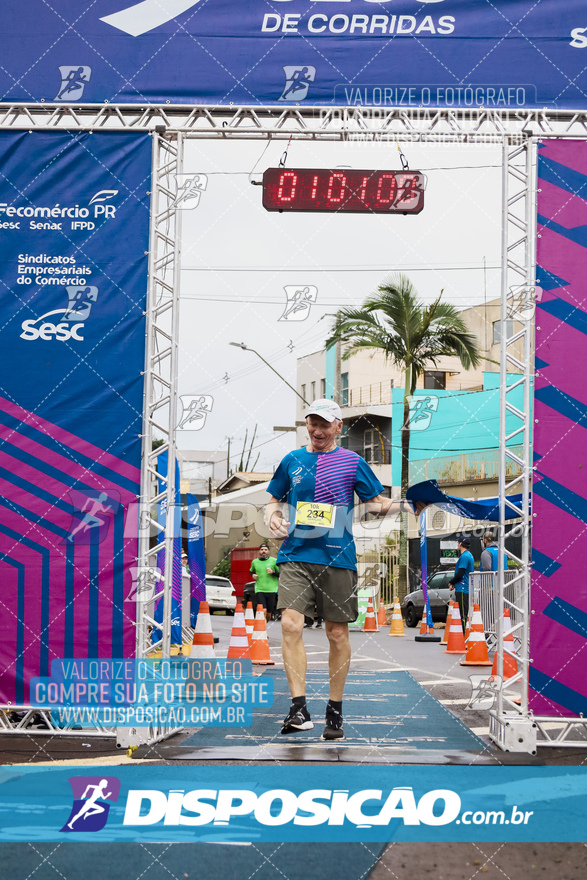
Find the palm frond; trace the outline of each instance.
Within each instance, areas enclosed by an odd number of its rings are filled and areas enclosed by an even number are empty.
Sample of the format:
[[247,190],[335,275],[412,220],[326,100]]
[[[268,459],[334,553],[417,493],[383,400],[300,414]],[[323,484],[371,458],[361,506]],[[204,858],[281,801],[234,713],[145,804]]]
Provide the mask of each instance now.
[[428,306],[424,305],[410,280],[405,275],[397,274],[385,280],[364,302],[361,308],[346,308],[338,312],[329,337],[326,342],[327,348],[338,342],[345,344],[343,358],[347,359],[360,350],[379,350],[402,370],[412,369],[411,384],[415,385],[418,375],[430,365],[436,366],[440,357],[457,356],[465,369],[477,366],[481,359],[477,340],[474,334],[468,331],[456,307],[442,301],[443,292]]

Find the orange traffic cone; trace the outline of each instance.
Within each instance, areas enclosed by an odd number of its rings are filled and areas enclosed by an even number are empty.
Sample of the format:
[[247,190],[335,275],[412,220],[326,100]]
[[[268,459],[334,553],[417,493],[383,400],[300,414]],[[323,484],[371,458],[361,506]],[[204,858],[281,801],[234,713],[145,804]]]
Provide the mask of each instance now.
[[250,647],[252,641],[252,637],[254,626],[255,616],[252,603],[250,600],[247,604],[244,617],[247,635]]
[[427,621],[426,608],[424,608],[423,615],[420,626],[419,635],[427,635],[434,634],[434,627],[428,626]]
[[263,605],[258,604],[254,624],[250,653],[253,664],[260,665],[275,665],[274,661],[271,660],[269,646],[267,637],[265,617]]
[[377,619],[377,624],[379,628],[387,624],[387,620],[385,608],[384,604],[380,601],[378,610]]
[[393,611],[392,616],[390,630],[388,634],[390,636],[405,636],[403,622],[400,605],[398,597],[394,597]]
[[238,603],[235,609],[234,621],[227,655],[227,659],[251,659],[249,643],[246,630],[245,619],[242,605]]
[[469,638],[471,623],[471,605],[469,605],[465,626],[465,630],[464,634],[465,646]]
[[446,621],[445,625],[444,634],[440,644],[446,645],[448,641],[448,637],[450,626],[450,622],[452,611],[453,604],[453,600],[450,600],[448,605]]
[[364,624],[362,630],[364,632],[376,632],[379,630],[375,616],[372,600],[369,598],[367,612],[365,617]]
[[482,618],[479,604],[474,604],[469,635],[467,643],[467,651],[465,659],[460,660],[460,665],[486,666],[491,665],[488,655],[487,646]]
[[[504,636],[504,649],[507,642],[507,651],[504,650],[503,659],[503,682],[517,674],[518,668],[516,657],[511,655],[509,652],[515,653],[514,641],[511,629],[511,617],[509,608],[504,608],[503,630]],[[496,650],[494,655],[491,676],[497,675],[497,657],[498,651]]]
[[465,645],[459,607],[457,602],[454,602],[451,616],[447,646],[444,653],[465,653]]
[[190,656],[193,658],[215,658],[214,643],[214,639],[211,626],[210,612],[208,602],[201,600],[199,608]]

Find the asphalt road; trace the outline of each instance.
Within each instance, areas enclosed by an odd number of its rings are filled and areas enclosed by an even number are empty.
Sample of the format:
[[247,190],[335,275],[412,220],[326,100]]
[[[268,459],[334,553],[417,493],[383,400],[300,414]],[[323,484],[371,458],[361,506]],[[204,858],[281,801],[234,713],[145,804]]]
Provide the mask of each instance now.
[[[582,764],[587,758],[587,740],[585,749],[540,747],[536,757],[523,753],[504,753],[489,738],[489,712],[467,709],[472,691],[470,676],[487,672],[486,668],[460,666],[461,655],[444,654],[444,647],[436,643],[423,643],[414,641],[418,630],[405,628],[405,637],[389,637],[387,627],[376,633],[351,632],[352,659],[351,670],[367,672],[406,670],[430,694],[480,738],[484,746],[475,754],[445,756],[440,752],[421,750],[416,754],[396,754],[391,760],[396,763],[472,763],[521,764]],[[182,744],[189,734],[181,734],[151,748],[140,748],[131,759],[114,748],[112,741],[101,738],[77,736],[73,737],[49,736],[38,730],[20,736],[0,736],[0,758],[3,764],[24,763],[53,763],[57,761],[68,761],[72,763],[118,764],[146,760],[156,763],[174,761],[174,751],[180,750],[185,761]],[[324,629],[304,629],[309,671],[327,674],[328,642]],[[219,641],[216,647],[216,657],[226,657],[234,618],[221,614],[212,614],[212,628]],[[278,669],[282,664],[280,623],[271,621],[268,625],[268,636],[272,658]],[[327,747],[334,751],[327,760],[360,761],[362,756],[345,751],[340,745]],[[288,763],[305,763],[309,755],[299,754],[293,749],[290,753],[281,754],[280,761]],[[390,762],[390,757],[371,749],[370,761]],[[228,754],[205,756],[212,763],[227,764]],[[194,753],[193,762],[197,763],[201,759]],[[409,740],[410,732],[408,728],[405,734]]]

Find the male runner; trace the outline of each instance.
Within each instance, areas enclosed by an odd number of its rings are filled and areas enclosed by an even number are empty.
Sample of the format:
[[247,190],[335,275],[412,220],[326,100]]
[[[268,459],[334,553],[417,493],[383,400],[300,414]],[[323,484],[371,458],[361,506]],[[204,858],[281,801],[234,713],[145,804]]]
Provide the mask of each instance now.
[[326,722],[322,737],[328,741],[344,738],[342,705],[344,688],[351,657],[348,624],[358,617],[356,554],[352,531],[354,493],[358,495],[370,512],[380,515],[399,511],[401,505],[382,495],[384,488],[367,463],[356,453],[337,446],[336,438],[342,427],[341,409],[333,400],[319,399],[311,405],[305,418],[310,444],[285,455],[268,487],[271,498],[267,508],[267,520],[272,536],[285,538],[276,557],[280,567],[278,606],[282,613],[283,658],[293,703],[282,727],[283,735],[313,728],[305,697],[306,657],[303,641],[304,618],[314,618],[314,609],[325,621],[325,628],[329,643],[329,667],[330,699],[326,708]]
[[252,560],[250,570],[255,586],[255,608],[259,603],[263,606],[266,620],[274,619],[276,614],[278,585],[278,570],[277,560],[271,556],[268,544],[262,543],[259,548],[258,558]]

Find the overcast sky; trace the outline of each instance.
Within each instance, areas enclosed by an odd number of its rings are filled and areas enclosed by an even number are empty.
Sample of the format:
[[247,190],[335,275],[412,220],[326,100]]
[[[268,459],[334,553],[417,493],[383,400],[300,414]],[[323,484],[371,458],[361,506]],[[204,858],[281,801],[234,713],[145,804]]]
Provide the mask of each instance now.
[[[259,181],[265,168],[277,166],[288,142],[187,140],[183,171],[208,174],[208,185],[197,208],[183,211],[179,394],[211,394],[213,407],[201,431],[178,431],[178,446],[183,449],[226,449],[226,436],[232,436],[232,451],[241,450],[245,431],[258,425],[256,443],[261,454],[256,470],[271,469],[294,444],[294,434],[277,437],[272,427],[295,424],[295,395],[254,354],[229,346],[229,341],[244,342],[258,351],[294,386],[297,357],[322,348],[336,308],[358,304],[395,270],[408,275],[425,301],[430,301],[444,288],[446,300],[462,309],[499,296],[501,157],[499,146],[402,145],[411,170],[423,170],[428,178],[424,210],[418,216],[405,216],[268,213],[262,206],[262,188],[249,183],[250,172]],[[287,167],[339,167],[392,170],[401,168],[396,144],[316,143],[293,141],[289,149]],[[286,301],[284,285],[316,285],[319,297],[304,322],[279,321]]]

